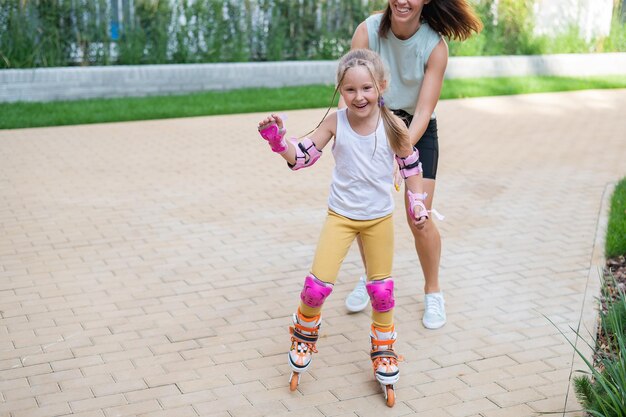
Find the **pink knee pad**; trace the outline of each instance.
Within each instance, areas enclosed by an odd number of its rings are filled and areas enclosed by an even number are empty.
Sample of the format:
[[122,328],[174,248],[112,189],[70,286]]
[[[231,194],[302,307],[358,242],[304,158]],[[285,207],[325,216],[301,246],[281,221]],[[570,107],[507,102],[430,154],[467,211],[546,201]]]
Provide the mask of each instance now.
[[320,307],[331,292],[333,288],[333,284],[323,282],[316,278],[313,274],[309,274],[305,279],[304,286],[300,296],[302,301],[308,306],[314,308]]
[[366,288],[371,300],[372,307],[375,311],[382,312],[386,312],[395,307],[394,290],[394,282],[391,277],[382,280],[370,281],[366,284]]

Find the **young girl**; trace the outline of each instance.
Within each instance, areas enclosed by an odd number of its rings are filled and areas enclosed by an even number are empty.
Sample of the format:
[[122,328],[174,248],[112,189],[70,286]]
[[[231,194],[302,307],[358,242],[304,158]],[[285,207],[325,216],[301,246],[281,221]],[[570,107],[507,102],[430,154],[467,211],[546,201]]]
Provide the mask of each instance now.
[[315,352],[321,320],[321,305],[331,292],[341,265],[355,237],[361,236],[367,267],[367,291],[372,302],[371,355],[375,376],[383,388],[388,405],[392,407],[395,401],[394,385],[399,379],[398,360],[393,348],[396,337],[393,320],[394,296],[394,283],[391,276],[393,249],[392,197],[394,153],[407,187],[408,209],[415,226],[427,223],[428,215],[423,202],[421,164],[416,150],[410,145],[407,128],[384,104],[382,94],[388,83],[383,63],[379,55],[368,49],[351,50],[340,60],[337,75],[337,88],[347,106],[325,118],[311,136],[296,144],[286,141],[283,121],[276,115],[272,115],[259,122],[259,132],[269,143],[272,150],[284,158],[292,170],[310,167],[318,160],[327,144],[334,138],[332,149],[336,164],[333,173],[328,202],[328,213],[318,244],[310,273],[306,276],[298,310],[293,316],[294,326],[290,328],[292,345],[287,357],[293,372],[290,378],[290,389],[295,391],[301,373],[307,370]]
[[[444,37],[464,40],[481,30],[482,24],[468,0],[389,0],[385,10],[369,17],[357,27],[352,39],[352,49],[367,48],[380,54],[391,73],[392,84],[384,96],[388,107],[405,122],[409,130],[410,141],[419,151],[424,171],[424,189],[427,195],[426,206],[430,211],[433,203],[439,154],[437,123],[435,108],[439,99],[448,58],[448,49]],[[439,280],[439,267],[441,251],[441,238],[435,222],[430,221],[421,228],[413,227],[409,218],[409,226],[413,234],[415,246],[425,280],[424,289],[424,312],[422,323],[428,329],[438,329],[446,323],[445,303]],[[360,280],[355,289],[346,300],[346,307],[351,311],[359,311],[365,308],[369,301],[365,293],[364,280]],[[365,267],[369,267],[363,255]]]

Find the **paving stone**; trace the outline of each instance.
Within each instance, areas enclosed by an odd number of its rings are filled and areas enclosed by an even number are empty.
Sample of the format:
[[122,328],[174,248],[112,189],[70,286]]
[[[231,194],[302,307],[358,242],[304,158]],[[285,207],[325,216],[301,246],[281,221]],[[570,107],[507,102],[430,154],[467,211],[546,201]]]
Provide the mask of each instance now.
[[[437,108],[441,152],[435,207],[448,216],[438,224],[443,240],[440,279],[447,300],[448,324],[436,331],[424,329],[419,320],[423,311],[423,280],[410,233],[405,224],[402,193],[395,193],[395,258],[397,351],[403,355],[396,407],[388,410],[371,370],[368,334],[370,311],[347,316],[343,301],[364,269],[355,244],[347,254],[334,291],[325,304],[321,348],[296,393],[288,390],[289,367],[285,357],[290,345],[287,331],[304,277],[310,267],[322,222],[333,164],[330,154],[319,160],[314,169],[292,172],[258,139],[255,127],[262,114],[252,114],[0,131],[0,221],[4,230],[0,248],[0,415],[106,417],[114,415],[171,416],[350,416],[513,417],[578,408],[573,395],[564,405],[572,365],[572,348],[547,317],[571,338],[582,311],[584,323],[594,323],[598,283],[589,275],[601,262],[596,242],[610,185],[626,175],[624,145],[626,90],[588,91],[440,101]],[[288,111],[290,135],[307,132],[327,109]],[[255,155],[254,175],[241,175],[233,170],[233,151],[241,148]],[[253,207],[239,203],[253,191]],[[304,189],[307,195],[294,199],[294,191]]]

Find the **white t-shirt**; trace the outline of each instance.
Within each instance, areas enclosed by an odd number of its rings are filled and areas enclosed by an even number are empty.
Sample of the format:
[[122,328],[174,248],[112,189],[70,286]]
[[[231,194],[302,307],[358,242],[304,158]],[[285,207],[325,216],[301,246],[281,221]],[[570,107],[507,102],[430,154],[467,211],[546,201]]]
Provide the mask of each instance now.
[[387,107],[396,110],[403,110],[410,114],[414,114],[416,107],[425,71],[425,67],[432,51],[442,38],[440,34],[433,30],[426,22],[422,22],[420,27],[416,33],[408,39],[402,40],[396,37],[390,29],[386,38],[379,38],[378,31],[383,14],[376,14],[366,18],[366,23],[368,34],[369,49],[379,53],[390,72],[390,85],[383,95]]
[[394,154],[390,147],[386,136],[382,119],[380,121],[376,131],[366,136],[359,135],[353,130],[348,121],[346,108],[337,111],[337,129],[332,151],[335,161],[328,201],[329,208],[338,214],[354,220],[370,220],[382,217],[392,213],[394,209],[394,204],[392,196],[393,180],[393,168]]

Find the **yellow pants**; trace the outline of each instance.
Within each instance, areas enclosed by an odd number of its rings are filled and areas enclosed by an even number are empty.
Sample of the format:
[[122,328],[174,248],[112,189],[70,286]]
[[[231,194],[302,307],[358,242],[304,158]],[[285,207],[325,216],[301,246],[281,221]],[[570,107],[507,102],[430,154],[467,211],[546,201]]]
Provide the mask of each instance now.
[[[394,245],[393,223],[392,214],[377,219],[361,221],[347,218],[329,210],[327,217],[320,236],[311,270],[312,274],[320,280],[326,283],[335,284],[340,267],[357,235],[361,236],[364,256],[367,267],[367,280],[379,280],[391,277]],[[393,323],[393,309],[383,313],[372,310],[372,320],[377,327],[390,327]],[[312,308],[301,302],[300,311],[305,317],[313,317],[320,313],[322,307]]]

